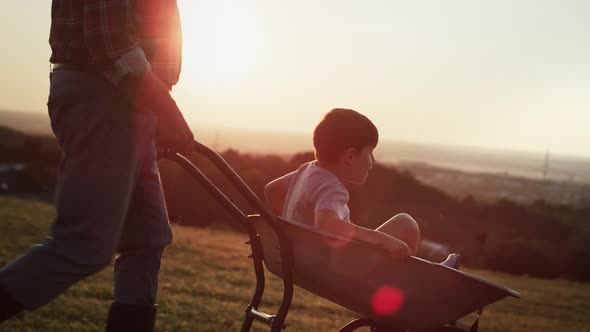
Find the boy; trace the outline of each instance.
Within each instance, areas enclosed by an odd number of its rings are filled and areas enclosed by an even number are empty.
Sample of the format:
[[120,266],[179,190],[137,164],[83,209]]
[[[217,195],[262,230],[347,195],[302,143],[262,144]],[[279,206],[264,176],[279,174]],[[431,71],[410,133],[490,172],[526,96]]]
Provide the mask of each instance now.
[[373,151],[378,142],[378,131],[374,124],[365,116],[353,110],[336,108],[327,113],[314,130],[313,139],[316,160],[303,164],[295,171],[272,181],[265,186],[265,198],[275,214],[286,219],[310,225],[323,230],[383,248],[397,258],[405,258],[416,254],[420,233],[418,225],[412,217],[405,213],[397,214],[374,230],[351,224],[348,205],[349,195],[344,184],[363,184],[375,162]]

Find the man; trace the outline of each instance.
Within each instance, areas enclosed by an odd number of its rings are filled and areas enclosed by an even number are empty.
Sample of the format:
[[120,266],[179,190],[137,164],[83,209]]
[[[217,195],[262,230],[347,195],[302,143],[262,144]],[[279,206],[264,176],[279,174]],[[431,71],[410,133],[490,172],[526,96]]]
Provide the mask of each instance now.
[[155,137],[160,147],[183,153],[191,153],[193,135],[169,92],[178,79],[181,66],[181,28],[176,0],[53,0],[50,38],[52,67],[48,108],[52,128],[63,150],[56,196],[57,215],[49,235],[44,241],[0,270],[0,323],[23,310],[32,310],[47,303],[78,281],[100,270],[110,263],[114,254],[119,253],[114,266],[114,300],[109,311],[107,331],[152,331],[155,319],[155,306],[161,255],[165,246],[172,240],[157,164]]

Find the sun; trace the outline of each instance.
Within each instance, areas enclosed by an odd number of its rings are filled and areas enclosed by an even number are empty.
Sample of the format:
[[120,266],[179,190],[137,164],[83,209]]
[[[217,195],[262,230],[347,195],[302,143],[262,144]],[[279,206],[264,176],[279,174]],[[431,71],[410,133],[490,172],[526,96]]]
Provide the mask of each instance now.
[[264,29],[253,8],[249,7],[251,3],[246,1],[210,0],[206,1],[196,0],[179,0],[179,8],[182,22],[183,38],[183,77],[189,81],[193,79],[222,81],[231,80],[238,80],[250,73],[255,72],[257,66],[263,63],[265,40]]

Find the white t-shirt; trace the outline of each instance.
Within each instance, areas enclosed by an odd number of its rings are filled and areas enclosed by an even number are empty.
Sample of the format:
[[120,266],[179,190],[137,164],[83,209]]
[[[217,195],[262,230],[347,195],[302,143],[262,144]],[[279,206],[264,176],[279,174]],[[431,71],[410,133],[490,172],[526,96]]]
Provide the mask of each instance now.
[[282,214],[283,218],[312,226],[315,226],[314,223],[315,214],[318,210],[327,209],[334,211],[341,220],[350,221],[350,212],[347,204],[349,200],[349,193],[335,174],[317,165],[317,161],[312,161],[302,165],[295,171],[284,176],[287,180],[289,185]]

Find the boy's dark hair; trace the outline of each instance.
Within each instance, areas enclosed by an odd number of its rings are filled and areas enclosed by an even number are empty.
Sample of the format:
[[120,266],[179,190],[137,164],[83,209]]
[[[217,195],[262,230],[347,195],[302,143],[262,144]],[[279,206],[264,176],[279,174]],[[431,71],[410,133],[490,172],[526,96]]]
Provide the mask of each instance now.
[[331,163],[337,161],[340,155],[350,147],[360,150],[367,146],[376,147],[378,140],[378,131],[374,124],[365,116],[351,109],[335,108],[326,114],[316,127],[313,134],[313,142],[315,150],[315,158],[321,162]]

